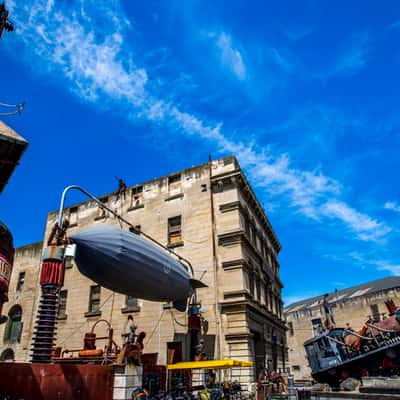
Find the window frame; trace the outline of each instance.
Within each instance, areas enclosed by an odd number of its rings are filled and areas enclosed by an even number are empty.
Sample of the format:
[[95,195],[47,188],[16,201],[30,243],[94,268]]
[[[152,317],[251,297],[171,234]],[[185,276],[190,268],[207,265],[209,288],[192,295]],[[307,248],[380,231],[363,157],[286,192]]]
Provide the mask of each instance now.
[[[167,237],[168,247],[172,247],[181,245],[183,244],[182,223],[182,217],[183,216],[180,215],[169,218],[167,222],[168,226],[168,230]],[[179,220],[179,224],[172,225],[172,224],[174,220]],[[176,234],[176,238],[174,240],[170,240],[175,236]]]
[[[99,285],[91,285],[89,289],[89,295],[88,310],[85,314],[86,317],[94,316],[98,316],[101,315],[101,286]],[[94,302],[98,302],[98,308],[94,308]],[[95,289],[96,291],[98,288],[98,293],[94,293]],[[98,298],[98,299],[93,297],[96,295],[96,298],[98,294]]]
[[[57,319],[66,319],[67,315],[66,313],[68,294],[68,290],[66,289],[62,289],[64,290],[60,290],[59,294],[59,298],[57,306]],[[61,294],[64,294],[65,292],[65,297]]]
[[14,343],[20,343],[21,341],[23,326],[22,317],[23,313],[22,308],[18,303],[10,308],[8,315],[9,318],[5,327],[4,332],[3,342],[11,344]]
[[18,275],[17,285],[16,288],[16,293],[21,293],[23,289],[25,282],[26,276],[26,272],[24,271],[20,271]]

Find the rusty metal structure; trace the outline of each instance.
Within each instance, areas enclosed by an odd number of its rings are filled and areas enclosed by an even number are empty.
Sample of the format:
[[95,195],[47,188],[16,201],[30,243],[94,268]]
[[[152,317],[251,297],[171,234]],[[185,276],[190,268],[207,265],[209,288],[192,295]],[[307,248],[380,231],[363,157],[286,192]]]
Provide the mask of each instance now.
[[[109,322],[103,318],[94,323],[90,332],[85,333],[83,341],[83,348],[78,349],[64,348],[66,349],[57,348],[57,351],[53,353],[52,361],[56,363],[82,363],[89,362],[95,364],[109,364],[116,361],[118,354],[120,354],[121,350],[120,346],[114,341],[114,330]],[[95,329],[100,323],[105,324],[107,329],[107,335],[103,336],[97,336]],[[96,346],[97,341],[107,341],[103,351],[103,349]]]
[[113,396],[114,370],[112,366],[87,365],[41,364],[6,363],[0,363],[0,399],[24,399],[47,400],[52,399],[75,400],[111,400]]

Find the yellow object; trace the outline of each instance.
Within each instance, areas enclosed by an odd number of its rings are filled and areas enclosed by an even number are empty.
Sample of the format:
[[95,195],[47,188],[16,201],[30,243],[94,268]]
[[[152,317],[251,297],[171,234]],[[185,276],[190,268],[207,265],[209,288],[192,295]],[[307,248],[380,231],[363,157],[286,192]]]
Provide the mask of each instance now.
[[210,400],[210,393],[207,391],[202,391],[198,392],[198,393],[200,400]]
[[202,361],[182,362],[174,364],[168,364],[167,367],[168,370],[173,370],[194,369],[226,369],[238,367],[249,367],[253,366],[253,363],[248,361],[243,361],[231,359],[227,359],[223,360],[212,360]]

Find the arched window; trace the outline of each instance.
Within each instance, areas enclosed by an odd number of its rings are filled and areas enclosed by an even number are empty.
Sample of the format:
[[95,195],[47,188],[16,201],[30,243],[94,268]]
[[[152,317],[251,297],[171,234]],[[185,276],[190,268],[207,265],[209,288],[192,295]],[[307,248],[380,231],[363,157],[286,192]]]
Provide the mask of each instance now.
[[15,358],[14,355],[14,351],[11,349],[7,349],[3,351],[0,356],[0,361],[11,362],[13,362]]
[[5,329],[4,338],[4,343],[13,343],[20,342],[22,331],[22,321],[21,323],[22,315],[22,308],[18,305],[14,305],[10,310],[8,314],[8,321]]

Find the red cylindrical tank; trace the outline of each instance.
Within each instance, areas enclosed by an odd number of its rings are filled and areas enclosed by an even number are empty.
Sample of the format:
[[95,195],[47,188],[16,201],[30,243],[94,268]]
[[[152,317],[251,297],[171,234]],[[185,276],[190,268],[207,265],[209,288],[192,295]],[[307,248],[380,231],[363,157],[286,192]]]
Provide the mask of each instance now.
[[7,319],[7,317],[2,315],[2,308],[4,303],[8,301],[8,294],[9,284],[11,276],[13,263],[14,254],[13,239],[11,233],[5,224],[0,221],[0,324],[5,322]]

